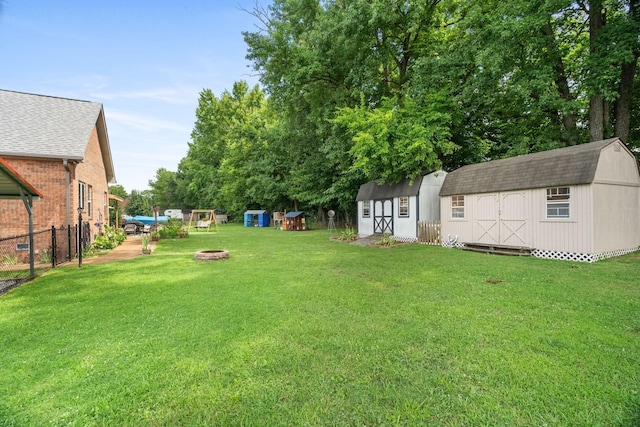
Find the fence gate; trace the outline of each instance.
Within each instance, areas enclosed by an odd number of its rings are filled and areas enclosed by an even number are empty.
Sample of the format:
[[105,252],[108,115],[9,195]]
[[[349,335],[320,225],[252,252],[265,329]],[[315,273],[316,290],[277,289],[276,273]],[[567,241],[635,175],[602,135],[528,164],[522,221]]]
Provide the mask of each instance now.
[[442,245],[441,232],[441,221],[418,221],[418,242],[423,244],[434,245]]
[[392,199],[386,199],[382,200],[374,200],[374,233],[378,233],[380,234],[387,233],[393,235],[393,203]]

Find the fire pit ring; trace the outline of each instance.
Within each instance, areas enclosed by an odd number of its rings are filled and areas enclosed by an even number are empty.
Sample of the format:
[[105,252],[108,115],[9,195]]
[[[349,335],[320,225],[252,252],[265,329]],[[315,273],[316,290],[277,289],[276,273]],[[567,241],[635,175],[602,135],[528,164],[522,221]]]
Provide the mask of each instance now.
[[203,250],[195,253],[195,261],[214,261],[222,259],[226,259],[229,258],[229,252],[226,250]]

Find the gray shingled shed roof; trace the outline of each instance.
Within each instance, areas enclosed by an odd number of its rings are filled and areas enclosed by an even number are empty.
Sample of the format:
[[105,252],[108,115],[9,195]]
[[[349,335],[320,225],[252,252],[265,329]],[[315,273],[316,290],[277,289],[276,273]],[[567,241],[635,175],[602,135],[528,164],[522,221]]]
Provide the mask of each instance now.
[[605,147],[619,140],[619,137],[606,140],[503,159],[464,166],[447,174],[440,192],[440,196],[475,194],[494,192],[571,185],[589,184],[593,182],[601,151]]
[[412,181],[408,179],[406,179],[395,185],[385,184],[380,184],[376,181],[366,183],[360,186],[356,199],[358,201],[384,199],[388,199],[403,196],[415,196],[418,194],[423,177],[421,176]]
[[65,159],[83,161],[93,126],[97,129],[108,183],[115,179],[113,165],[102,104],[93,102],[17,92],[0,89],[0,155],[8,156]]

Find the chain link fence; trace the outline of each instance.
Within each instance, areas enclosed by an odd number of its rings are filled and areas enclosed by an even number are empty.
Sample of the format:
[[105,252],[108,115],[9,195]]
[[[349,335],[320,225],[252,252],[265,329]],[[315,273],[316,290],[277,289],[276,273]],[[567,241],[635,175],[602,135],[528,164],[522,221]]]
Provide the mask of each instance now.
[[[37,275],[45,270],[70,261],[76,258],[78,249],[77,240],[77,226],[61,226],[63,227],[33,232],[33,255],[34,267]],[[0,294],[5,292],[17,286],[23,282],[31,278],[30,265],[30,234],[24,234],[0,239]],[[82,240],[86,242],[90,242],[90,237]]]

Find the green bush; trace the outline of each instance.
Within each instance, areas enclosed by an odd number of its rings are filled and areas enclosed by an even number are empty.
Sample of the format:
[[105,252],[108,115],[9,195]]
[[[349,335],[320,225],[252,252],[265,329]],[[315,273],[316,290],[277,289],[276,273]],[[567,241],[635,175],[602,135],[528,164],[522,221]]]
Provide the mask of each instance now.
[[374,243],[378,244],[376,245],[385,246],[392,246],[396,244],[397,244],[397,242],[396,238],[387,233],[384,233],[382,237]]
[[342,231],[340,235],[338,237],[339,240],[349,241],[353,241],[358,239],[358,234],[354,229],[350,227],[346,227],[344,231]]
[[183,226],[180,220],[174,218],[170,218],[170,219],[167,223],[163,224],[162,228],[158,230],[160,238],[177,238]]
[[120,229],[117,230],[110,226],[105,226],[104,234],[97,237],[92,245],[93,249],[100,250],[110,250],[121,244],[126,238],[124,230]]

